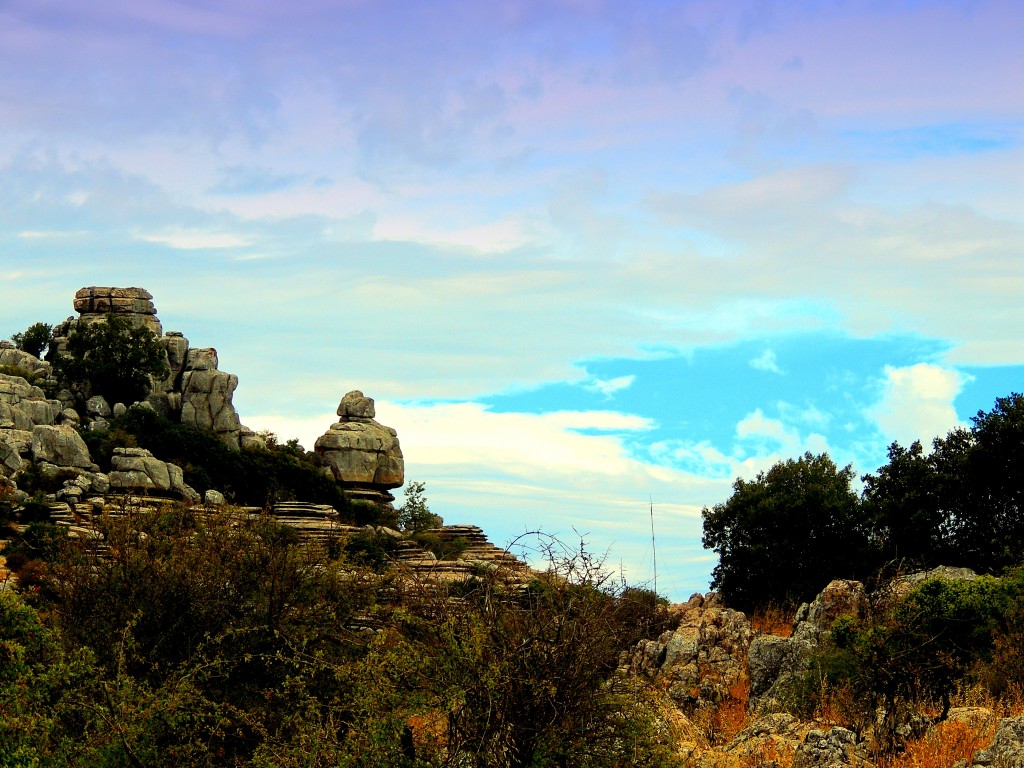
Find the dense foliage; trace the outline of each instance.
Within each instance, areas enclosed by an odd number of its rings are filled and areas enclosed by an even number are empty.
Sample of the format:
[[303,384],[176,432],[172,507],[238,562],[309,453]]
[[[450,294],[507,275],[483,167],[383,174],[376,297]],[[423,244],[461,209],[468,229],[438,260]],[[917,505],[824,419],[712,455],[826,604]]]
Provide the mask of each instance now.
[[621,651],[642,637],[660,634],[667,617],[658,602],[641,591],[623,591],[578,549],[555,558],[552,570],[524,589],[495,569],[451,588],[357,566],[338,554],[345,549],[305,544],[269,517],[253,518],[232,513],[202,514],[183,508],[144,513],[127,508],[116,517],[101,519],[102,544],[63,537],[24,598],[0,592],[0,765],[83,766],[442,766],[506,767],[675,765],[673,756],[658,740],[652,715],[632,693],[606,686]]
[[900,563],[905,567],[962,566],[993,574],[1024,561],[1024,396],[1016,393],[997,400],[991,412],[979,412],[969,429],[958,428],[935,440],[929,453],[917,441],[908,448],[892,443],[887,464],[863,478],[864,490],[859,499],[851,487],[851,468],[839,470],[825,454],[781,462],[752,481],[737,479],[731,499],[704,510],[704,546],[716,550],[720,559],[713,582],[730,604],[748,609],[774,602],[809,599],[833,578],[863,578],[889,563]]
[[108,429],[82,433],[92,457],[103,469],[108,469],[113,449],[118,446],[141,447],[151,451],[155,457],[182,467],[185,481],[199,492],[214,488],[224,493],[234,503],[268,508],[278,501],[298,499],[332,505],[344,519],[361,524],[376,522],[377,507],[353,507],[337,482],[327,475],[317,463],[315,456],[287,445],[241,451],[229,447],[214,434],[169,420],[150,409],[132,407],[123,415],[110,420]]
[[737,478],[731,499],[704,511],[704,547],[716,550],[720,559],[715,571],[713,584],[736,608],[747,609],[773,601],[799,601],[811,599],[831,577],[853,577],[863,563],[868,539],[858,520],[859,501],[851,486],[853,475],[850,467],[840,469],[824,454],[817,456],[808,453],[800,458],[779,463],[749,482]]
[[130,404],[144,398],[148,393],[150,376],[161,377],[167,373],[166,352],[149,328],[134,326],[130,321],[116,314],[107,314],[105,321],[76,326],[69,334],[63,348],[53,359],[54,374],[63,384],[70,387],[82,402],[92,395],[102,395],[110,404],[119,403]]
[[53,329],[51,325],[40,322],[33,324],[23,332],[12,334],[11,339],[17,348],[41,359],[48,350],[53,337]]

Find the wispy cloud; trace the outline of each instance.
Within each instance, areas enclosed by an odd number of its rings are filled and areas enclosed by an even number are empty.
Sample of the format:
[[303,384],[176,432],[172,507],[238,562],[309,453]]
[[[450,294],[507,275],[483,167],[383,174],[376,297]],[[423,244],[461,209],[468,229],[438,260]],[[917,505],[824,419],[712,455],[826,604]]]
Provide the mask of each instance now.
[[630,388],[636,379],[635,375],[626,375],[608,379],[595,379],[585,384],[584,388],[590,391],[601,393],[607,399],[611,399],[615,393]]
[[760,355],[750,360],[749,365],[756,370],[760,370],[781,375],[783,372],[778,363],[775,352],[769,348],[763,351]]

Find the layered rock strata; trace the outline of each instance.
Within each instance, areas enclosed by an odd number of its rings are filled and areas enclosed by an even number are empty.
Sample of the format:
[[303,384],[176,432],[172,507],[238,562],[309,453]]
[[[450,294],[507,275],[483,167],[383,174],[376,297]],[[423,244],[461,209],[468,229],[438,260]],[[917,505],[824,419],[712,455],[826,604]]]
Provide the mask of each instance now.
[[343,484],[352,498],[369,500],[381,504],[388,504],[395,500],[389,489],[400,487],[404,482],[404,460],[395,429],[379,424],[375,419],[375,406],[373,400],[358,390],[346,393],[336,410],[340,420],[315,442],[315,450],[334,479]]

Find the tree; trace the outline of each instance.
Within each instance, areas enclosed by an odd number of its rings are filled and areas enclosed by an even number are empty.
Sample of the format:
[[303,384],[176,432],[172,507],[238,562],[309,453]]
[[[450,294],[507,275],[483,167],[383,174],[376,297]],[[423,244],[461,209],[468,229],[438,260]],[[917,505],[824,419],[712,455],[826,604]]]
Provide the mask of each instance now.
[[71,387],[82,401],[93,395],[101,395],[111,403],[129,404],[142,399],[149,393],[149,376],[161,377],[167,374],[166,352],[150,329],[143,327],[136,327],[129,321],[116,314],[108,314],[104,322],[97,322],[86,325],[79,324],[68,336],[66,345],[53,362],[55,374],[62,383]]
[[11,337],[17,348],[41,359],[52,341],[52,325],[39,322],[30,326],[26,331],[15,334]]
[[425,496],[425,483],[409,481],[405,489],[405,500],[402,506],[397,510],[399,527],[405,531],[418,531],[429,528],[436,528],[443,525],[443,519],[438,515],[431,513],[427,504]]
[[862,565],[868,550],[866,529],[857,495],[851,490],[852,467],[838,468],[826,453],[816,456],[808,452],[801,458],[778,463],[751,482],[738,478],[733,485],[734,492],[728,501],[703,510],[703,545],[719,554],[719,563],[714,570],[712,586],[719,590],[729,604],[745,611],[773,602],[808,601],[832,579],[853,577]]
[[907,560],[922,566],[935,566],[944,545],[943,515],[940,506],[937,471],[935,465],[924,451],[920,441],[914,441],[909,448],[904,448],[894,441],[888,449],[889,462],[879,469],[876,475],[865,475],[862,479],[865,485],[863,495],[865,514],[871,527],[872,540],[884,562]]

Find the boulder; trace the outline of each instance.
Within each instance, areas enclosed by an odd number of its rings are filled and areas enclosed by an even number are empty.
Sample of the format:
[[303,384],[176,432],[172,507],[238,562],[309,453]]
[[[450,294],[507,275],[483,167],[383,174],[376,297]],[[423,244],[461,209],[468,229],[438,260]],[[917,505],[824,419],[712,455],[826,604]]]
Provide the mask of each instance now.
[[859,742],[855,733],[843,727],[835,726],[827,731],[815,729],[808,732],[803,743],[798,746],[792,764],[792,768],[868,768],[872,765],[863,744]]
[[972,765],[976,768],[1024,768],[1024,716],[1020,716],[1001,719],[992,744],[984,750],[979,750],[973,757]]
[[395,498],[386,491],[404,484],[404,459],[395,430],[380,424],[373,418],[375,414],[374,401],[358,391],[351,391],[343,397],[337,410],[341,419],[316,441],[314,449],[335,479],[360,495],[389,502]]
[[98,417],[107,418],[112,415],[112,411],[111,407],[105,398],[99,395],[96,395],[89,398],[86,402],[86,414],[90,419],[94,419]]
[[95,468],[86,445],[76,430],[68,426],[37,425],[32,429],[31,448],[32,455],[36,463],[52,464],[58,467],[73,467],[87,470]]
[[[215,433],[230,446],[238,447],[240,442],[241,423],[232,403],[232,395],[238,383],[237,376],[206,367],[194,369],[190,367],[182,376],[181,410],[180,423]],[[210,358],[197,357],[196,361],[202,364],[209,364]],[[191,366],[192,354],[192,349],[189,354]]]
[[8,442],[5,438],[4,433],[8,430],[0,430],[0,477],[11,477],[21,469],[25,463],[21,457],[18,445],[13,442]]
[[184,482],[182,469],[176,465],[158,460],[146,449],[118,447],[114,449],[111,461],[112,470],[107,477],[110,488],[115,491],[144,492],[172,495],[193,503],[199,502],[199,494]]
[[19,376],[0,374],[0,429],[13,429],[27,431],[40,424],[53,425],[62,409],[61,403],[56,400],[48,400],[41,389]]

